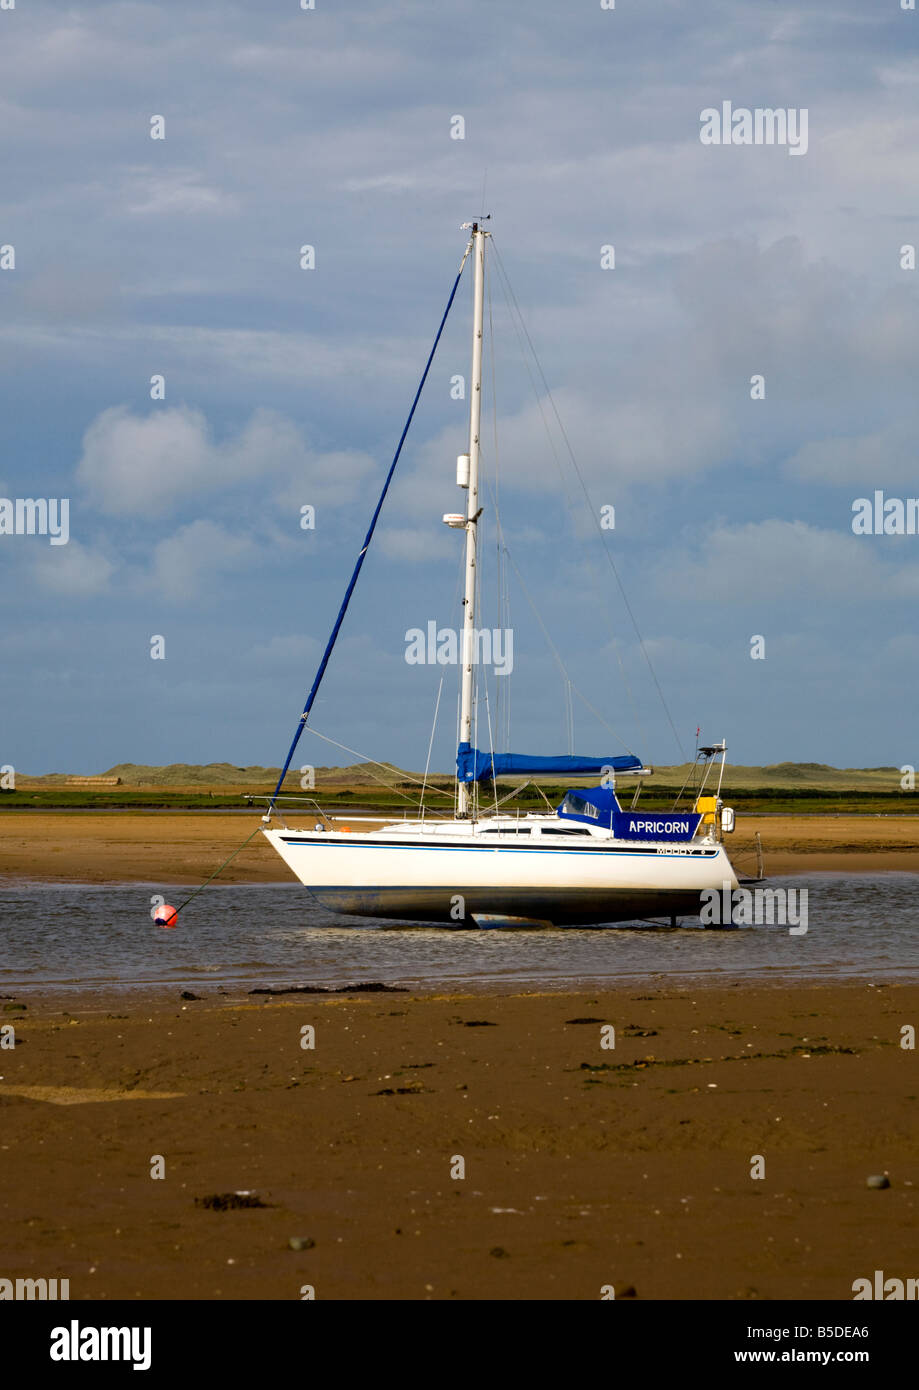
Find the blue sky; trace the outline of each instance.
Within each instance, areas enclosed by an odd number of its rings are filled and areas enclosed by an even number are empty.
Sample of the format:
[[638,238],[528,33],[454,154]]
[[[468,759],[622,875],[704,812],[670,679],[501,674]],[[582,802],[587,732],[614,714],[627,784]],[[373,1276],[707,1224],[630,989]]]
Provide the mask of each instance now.
[[[917,273],[900,269],[900,246],[919,242],[919,16],[888,0],[616,3],[335,3],[62,3],[23,0],[0,14],[1,244],[15,246],[15,270],[0,271],[0,497],[70,497],[70,544],[52,547],[44,536],[0,536],[0,760],[25,773],[99,771],[117,762],[281,762],[388,465],[466,241],[460,226],[486,203],[495,237],[596,509],[616,506],[611,547],[683,745],[724,736],[737,763],[815,760],[846,766],[916,763],[918,536],[853,536],[852,500],[873,493],[916,496]],[[439,519],[462,505],[453,462],[465,445],[466,404],[450,398],[450,377],[468,373],[471,274],[463,284],[313,720],[319,731],[372,757],[423,767],[440,676],[445,675],[433,766],[453,765],[457,671],[405,663],[406,629],[455,623],[461,537]],[[617,740],[575,699],[575,745],[586,754],[634,750],[650,762],[675,762],[679,752],[572,473],[562,483],[496,277],[491,277],[495,393],[487,355],[483,466],[494,477],[495,400],[502,518],[511,554],[577,686],[619,736]],[[515,673],[499,680],[518,751],[566,751],[565,686],[516,578],[509,590]],[[728,99],[736,106],[808,109],[809,149],[701,145],[699,113]],[[494,626],[494,527],[486,516],[483,625]],[[308,735],[298,762],[353,761]],[[300,270],[300,245],[315,246],[316,269]],[[316,506],[316,530],[299,529],[303,504]],[[152,635],[165,636],[166,660],[149,659]],[[166,376],[165,400],[150,400],[153,374]],[[752,375],[765,376],[765,400],[750,400]],[[164,116],[166,139],[150,140],[151,116]],[[765,637],[765,660],[750,660],[752,636]],[[615,245],[616,269],[600,268],[604,244]],[[465,118],[465,140],[449,138],[454,115]]]

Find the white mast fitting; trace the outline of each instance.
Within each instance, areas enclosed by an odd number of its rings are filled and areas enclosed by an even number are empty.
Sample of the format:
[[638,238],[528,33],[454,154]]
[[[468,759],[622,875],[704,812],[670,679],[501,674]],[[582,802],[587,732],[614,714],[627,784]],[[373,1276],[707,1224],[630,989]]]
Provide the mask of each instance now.
[[[464,615],[461,651],[461,679],[460,742],[473,743],[473,727],[477,526],[479,513],[478,488],[482,368],[484,288],[484,250],[486,231],[475,221],[472,225],[472,246],[474,258],[474,298],[466,518]],[[458,787],[457,816],[467,818],[474,807],[469,784],[459,782]]]

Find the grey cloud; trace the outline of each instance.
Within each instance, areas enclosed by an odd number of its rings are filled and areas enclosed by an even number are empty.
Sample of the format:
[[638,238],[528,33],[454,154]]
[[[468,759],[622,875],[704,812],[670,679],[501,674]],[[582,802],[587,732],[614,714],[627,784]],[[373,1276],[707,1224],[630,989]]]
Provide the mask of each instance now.
[[676,553],[658,568],[658,590],[694,602],[710,602],[715,593],[720,601],[733,604],[770,602],[789,596],[800,596],[802,600],[829,599],[835,602],[874,602],[919,596],[919,563],[905,558],[901,549],[875,547],[872,538],[824,530],[799,521],[768,520],[736,526],[719,526],[700,536],[696,553]]
[[239,434],[215,443],[204,412],[184,406],[153,408],[144,416],[137,415],[124,405],[104,410],[87,429],[76,474],[95,506],[108,515],[156,517],[173,512],[183,500],[240,486],[258,480],[268,486],[278,505],[299,506],[304,503],[338,505],[353,498],[363,477],[375,469],[374,461],[358,451],[318,454],[309,450],[295,423],[271,411],[257,410]]

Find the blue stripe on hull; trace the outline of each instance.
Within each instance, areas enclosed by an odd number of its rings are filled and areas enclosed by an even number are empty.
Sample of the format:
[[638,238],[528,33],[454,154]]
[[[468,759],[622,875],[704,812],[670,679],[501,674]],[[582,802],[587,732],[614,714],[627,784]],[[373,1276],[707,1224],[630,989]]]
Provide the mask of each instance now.
[[669,848],[664,853],[653,847],[624,849],[603,845],[594,849],[581,849],[566,845],[555,848],[543,845],[504,845],[475,843],[449,844],[425,844],[372,840],[339,840],[328,837],[304,838],[293,836],[281,836],[282,843],[290,845],[330,848],[418,851],[502,854],[562,854],[569,857],[576,855],[613,855],[627,857],[684,858],[715,858],[719,849],[703,848],[675,852]]

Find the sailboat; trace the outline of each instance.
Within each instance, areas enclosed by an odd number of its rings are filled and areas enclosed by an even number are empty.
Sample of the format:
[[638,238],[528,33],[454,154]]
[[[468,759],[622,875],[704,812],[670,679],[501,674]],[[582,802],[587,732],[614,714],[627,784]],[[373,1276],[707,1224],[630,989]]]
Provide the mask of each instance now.
[[[621,807],[616,781],[651,773],[634,754],[601,757],[537,756],[481,751],[473,746],[476,669],[477,550],[480,515],[479,468],[486,240],[491,236],[482,219],[463,226],[470,233],[463,258],[399,444],[263,823],[265,837],[317,902],[334,912],[371,918],[485,927],[569,926],[698,914],[703,891],[736,889],[738,881],[721,837],[734,828],[733,810],[722,806],[720,794],[726,751],[724,742],[696,750],[702,776],[692,810],[662,812]],[[449,527],[465,531],[465,572],[461,644],[459,733],[453,815],[440,819],[423,814],[362,829],[336,825],[327,815],[303,828],[287,827],[279,805],[282,787],[337,639],[463,271],[471,256],[474,272],[468,452],[458,458],[457,483],[465,493],[465,508],[442,518]],[[556,808],[543,813],[502,813],[492,788],[499,777],[598,777],[598,786],[571,788]],[[707,777],[721,760],[715,791],[706,795]]]

